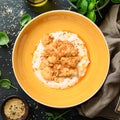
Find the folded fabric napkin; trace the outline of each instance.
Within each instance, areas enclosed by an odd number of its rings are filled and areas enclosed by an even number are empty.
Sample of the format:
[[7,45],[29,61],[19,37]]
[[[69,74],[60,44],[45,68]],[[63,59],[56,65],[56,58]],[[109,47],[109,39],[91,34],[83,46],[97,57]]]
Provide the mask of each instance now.
[[110,53],[110,66],[108,74],[106,79],[105,82],[102,87],[98,92],[98,93],[94,95],[91,99],[82,104],[78,106],[77,107],[78,112],[79,110],[80,115],[86,116],[91,118],[100,116],[103,117],[114,120],[120,120],[120,114],[115,113],[115,111],[114,110],[117,103],[118,96],[120,96],[120,4],[116,5],[113,5],[110,10],[105,19],[101,25],[100,28],[104,35],[108,44]]

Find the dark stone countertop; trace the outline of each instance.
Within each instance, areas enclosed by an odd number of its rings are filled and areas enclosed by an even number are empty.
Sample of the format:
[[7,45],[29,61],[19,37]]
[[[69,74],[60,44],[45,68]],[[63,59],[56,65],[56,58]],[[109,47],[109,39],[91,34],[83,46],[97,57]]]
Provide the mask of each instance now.
[[[30,108],[30,112],[27,120],[47,120],[45,113],[48,112],[56,112],[61,113],[69,109],[57,109],[48,107],[36,102],[27,95],[26,94],[21,88],[18,83],[13,72],[12,65],[12,52],[15,41],[21,29],[19,21],[21,16],[26,13],[29,13],[32,17],[33,18],[40,14],[40,13],[37,12],[27,4],[26,4],[25,0],[0,0],[0,31],[6,32],[10,39],[9,47],[5,46],[0,46],[0,70],[2,71],[2,75],[1,78],[6,78],[10,79],[13,85],[19,89],[17,90],[10,88],[9,90],[2,88],[0,88],[0,107],[5,98],[11,95],[19,95],[19,96],[24,98],[29,104]],[[49,5],[50,5],[49,9],[45,8],[44,8],[42,12],[49,11],[47,10],[62,9],[69,9],[70,6],[69,5],[67,1],[68,0],[49,0]],[[66,120],[85,120],[88,118],[80,117],[74,107],[72,108],[68,108],[71,110],[65,115]],[[0,116],[0,120],[2,120],[1,114]]]

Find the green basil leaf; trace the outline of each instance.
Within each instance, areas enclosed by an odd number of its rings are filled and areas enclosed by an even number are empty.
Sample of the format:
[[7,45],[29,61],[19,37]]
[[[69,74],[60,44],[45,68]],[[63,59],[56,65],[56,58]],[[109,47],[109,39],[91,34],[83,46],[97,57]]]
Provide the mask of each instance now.
[[87,0],[89,4],[92,0]]
[[7,45],[8,47],[9,39],[9,38],[5,32],[0,32],[0,45]]
[[47,120],[53,120],[53,118],[49,117],[48,116]]
[[108,0],[99,0],[98,3],[99,8],[100,7],[104,5],[107,1]]
[[53,119],[54,115],[52,113],[46,112],[46,114],[48,117],[52,117]]
[[78,0],[76,5],[78,9],[81,8],[81,4],[82,0]]
[[94,2],[90,2],[88,6],[88,11],[90,11],[94,9],[96,4],[96,2],[92,1]]
[[20,19],[20,24],[23,28],[30,20],[31,22],[31,16],[28,14],[24,14]]
[[78,0],[77,5],[78,11],[79,13],[84,15],[87,11],[88,5],[88,1],[86,0]]
[[1,79],[0,82],[0,87],[7,88],[5,89],[10,89],[11,85],[11,84],[10,80],[6,79]]
[[94,22],[96,21],[96,14],[94,10],[90,11],[87,13],[87,17]]
[[8,79],[0,79],[0,87],[7,88],[5,89],[10,89],[10,87],[15,88],[13,89],[19,90],[14,86],[12,85],[10,80]]
[[114,3],[120,3],[120,0],[110,0]]

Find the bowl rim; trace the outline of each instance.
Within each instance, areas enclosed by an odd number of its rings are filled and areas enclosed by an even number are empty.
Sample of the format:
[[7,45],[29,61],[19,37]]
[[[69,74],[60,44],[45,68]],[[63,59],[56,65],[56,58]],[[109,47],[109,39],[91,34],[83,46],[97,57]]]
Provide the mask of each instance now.
[[[17,40],[26,27],[30,25],[29,24],[33,22],[33,21],[37,19],[41,16],[43,16],[50,13],[63,12],[70,12],[77,15],[81,16],[92,24],[93,24],[94,28],[95,26],[96,28],[102,36],[104,39],[105,44],[107,48],[108,58],[108,64],[106,74],[104,77],[104,78],[103,82],[95,92],[90,96],[82,102],[83,104],[85,102],[95,95],[99,90],[102,86],[105,81],[106,77],[108,73],[110,62],[110,56],[108,47],[107,42],[106,40],[105,42],[105,38],[102,32],[94,22],[93,22],[88,18],[81,14],[77,13],[73,11],[65,10],[51,10],[53,11],[49,11],[41,14],[33,18],[20,32],[16,39],[13,49],[12,56],[12,60],[13,70],[17,80],[18,80],[18,77],[17,76],[14,67],[15,69],[14,63],[14,59],[15,47],[17,43]],[[58,108],[67,108],[76,106],[80,104],[82,103],[79,103],[78,103],[67,106],[59,106],[53,105],[55,106],[47,104],[36,99],[32,97],[33,96],[29,94],[20,83],[19,83],[21,87],[33,100],[37,101],[37,102],[49,107]]]

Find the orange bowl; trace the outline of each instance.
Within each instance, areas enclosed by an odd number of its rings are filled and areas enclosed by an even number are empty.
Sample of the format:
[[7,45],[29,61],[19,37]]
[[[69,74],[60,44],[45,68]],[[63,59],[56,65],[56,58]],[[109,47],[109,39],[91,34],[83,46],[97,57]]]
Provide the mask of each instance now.
[[[44,105],[50,106],[51,107],[62,108],[71,107],[80,104],[84,102],[90,98],[100,89],[104,82],[109,68],[109,52],[107,44],[104,37],[102,33],[99,29],[95,24],[85,17],[77,13],[65,10],[55,10],[53,11],[47,12],[40,15],[35,18],[29,23],[24,27],[18,36],[13,49],[12,60],[13,67],[14,73],[18,82],[23,90],[32,98],[36,101]],[[53,32],[58,31],[63,31],[61,30],[69,31],[78,34],[80,38],[84,41],[88,50],[89,58],[90,58],[90,62],[86,75],[75,85],[71,87],[64,89],[54,89],[47,86],[42,83],[41,82],[36,76],[32,68],[32,59],[35,49],[43,35]]]

